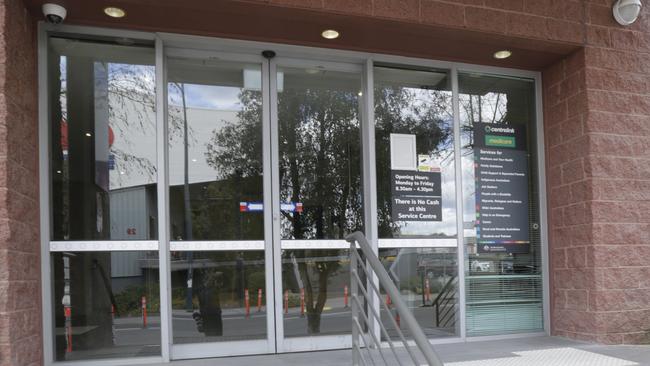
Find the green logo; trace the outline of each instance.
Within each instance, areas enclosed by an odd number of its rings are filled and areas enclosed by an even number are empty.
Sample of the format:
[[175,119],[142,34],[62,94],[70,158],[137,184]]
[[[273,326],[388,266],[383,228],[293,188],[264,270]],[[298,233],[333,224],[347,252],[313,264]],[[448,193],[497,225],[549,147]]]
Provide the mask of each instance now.
[[515,138],[511,136],[485,135],[485,145],[495,147],[502,147],[515,148]]

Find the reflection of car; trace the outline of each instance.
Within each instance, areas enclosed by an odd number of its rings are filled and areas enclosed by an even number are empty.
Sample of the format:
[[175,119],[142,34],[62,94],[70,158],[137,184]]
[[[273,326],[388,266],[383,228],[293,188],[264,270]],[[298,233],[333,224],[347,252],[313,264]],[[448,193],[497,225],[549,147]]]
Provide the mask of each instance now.
[[470,270],[473,272],[490,272],[491,270],[491,262],[487,261],[483,261],[475,260],[471,262],[471,265]]
[[455,276],[456,272],[456,253],[430,253],[428,254],[418,254],[417,261],[418,272],[423,273],[427,278],[432,279],[435,277],[446,276]]
[[500,273],[505,274],[512,274],[514,269],[514,263],[511,261],[501,261],[500,264]]

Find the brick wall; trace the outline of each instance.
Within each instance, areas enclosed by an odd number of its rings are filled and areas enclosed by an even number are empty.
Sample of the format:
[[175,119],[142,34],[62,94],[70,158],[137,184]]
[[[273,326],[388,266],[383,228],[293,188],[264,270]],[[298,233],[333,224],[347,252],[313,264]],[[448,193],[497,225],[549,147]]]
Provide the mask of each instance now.
[[20,0],[0,0],[0,366],[40,365],[42,360],[40,276],[40,251],[38,201],[37,83],[36,78],[35,25]]
[[585,2],[587,40],[584,49],[544,71],[544,92],[546,139],[549,175],[548,181],[551,233],[550,237],[553,299],[552,310],[553,332],[558,335],[605,343],[650,343],[650,225],[650,46],[649,9],[647,4],[640,19],[631,27],[620,27],[613,20],[609,1]]

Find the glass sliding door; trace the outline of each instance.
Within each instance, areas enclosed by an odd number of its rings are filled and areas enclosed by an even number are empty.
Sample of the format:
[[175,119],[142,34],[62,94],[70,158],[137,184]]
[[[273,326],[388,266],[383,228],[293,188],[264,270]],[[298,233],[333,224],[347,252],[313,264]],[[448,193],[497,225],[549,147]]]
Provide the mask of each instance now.
[[[454,140],[451,80],[449,71],[425,68],[409,68],[390,65],[374,65],[375,154],[376,158],[379,251],[379,256],[423,330],[431,338],[453,337],[459,335],[458,248],[457,233]],[[391,328],[386,308],[382,307],[382,320]],[[391,300],[385,293],[381,300],[390,309]]]
[[274,352],[269,336],[274,330],[267,300],[271,293],[271,263],[267,256],[264,171],[263,114],[262,62],[223,61],[212,58],[169,57],[167,65],[169,152],[170,259],[172,333],[174,358]]
[[349,286],[348,244],[344,239],[347,234],[363,228],[360,125],[361,69],[350,65],[335,66],[309,62],[289,62],[287,66],[281,60],[275,74],[277,89],[277,134],[278,158],[276,162],[279,206],[274,208],[280,219],[275,227],[281,250],[276,268],[279,280],[276,304],[280,307],[276,311],[281,321],[278,326],[279,351],[309,350],[346,347],[350,344],[350,315],[347,293]]

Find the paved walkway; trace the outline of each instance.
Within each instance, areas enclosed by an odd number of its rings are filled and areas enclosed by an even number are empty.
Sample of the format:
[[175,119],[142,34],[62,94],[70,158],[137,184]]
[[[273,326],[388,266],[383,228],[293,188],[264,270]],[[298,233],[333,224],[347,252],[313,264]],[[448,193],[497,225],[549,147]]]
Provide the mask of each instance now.
[[[439,345],[434,347],[447,366],[637,366],[650,366],[650,346],[605,346],[578,342],[555,337],[528,337],[494,341],[486,341]],[[322,366],[338,366],[351,364],[351,350],[338,350],[336,351],[296,353],[289,354],[237,357],[180,361],[160,365],[173,366],[287,366],[299,365]]]

